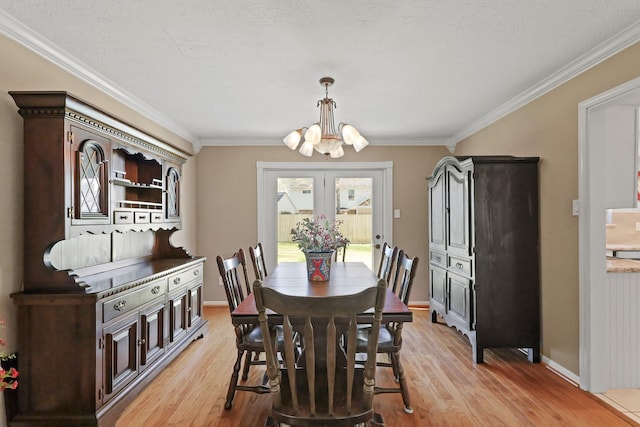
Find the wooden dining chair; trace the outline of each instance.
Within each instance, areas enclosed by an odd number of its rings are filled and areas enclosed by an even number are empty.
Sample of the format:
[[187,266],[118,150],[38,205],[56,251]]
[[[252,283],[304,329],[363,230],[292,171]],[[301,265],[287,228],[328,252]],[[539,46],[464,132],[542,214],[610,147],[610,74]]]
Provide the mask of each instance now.
[[[272,338],[264,343],[272,402],[271,416],[265,425],[320,426],[354,426],[361,423],[373,426],[384,425],[380,416],[374,413],[372,405],[375,386],[375,356],[386,293],[386,283],[381,279],[377,286],[368,288],[357,294],[325,297],[293,296],[283,294],[274,289],[263,287],[260,281],[254,282],[254,294],[263,335],[270,334],[268,309],[282,316],[282,321],[285,345],[284,350],[285,366],[279,365],[276,355],[277,347]],[[374,307],[367,349],[368,358],[364,366],[356,363],[356,316]],[[303,350],[300,356],[296,357],[292,336],[295,330],[299,330],[302,336]],[[348,330],[352,339],[348,340],[344,349],[338,343],[339,337]]]
[[[242,377],[243,381],[247,381],[250,365],[265,365],[264,361],[259,360],[259,356],[264,350],[264,343],[262,333],[259,325],[247,324],[234,325],[236,337],[237,358],[233,368],[224,408],[230,410],[236,391],[248,391],[258,393],[268,393],[269,390],[264,381],[257,385],[238,385],[239,373],[243,355],[245,359]],[[237,307],[251,291],[248,279],[244,251],[241,249],[231,257],[226,259],[221,256],[216,256],[220,275],[222,279],[228,301],[230,312],[234,311]]]
[[256,280],[264,280],[268,273],[267,274],[266,264],[264,258],[264,253],[263,248],[261,242],[258,242],[256,246],[251,246],[249,249],[250,255],[252,262]]
[[377,276],[379,279],[383,279],[390,284],[391,276],[396,259],[398,251],[398,247],[391,247],[384,241],[381,258],[379,265]]
[[341,257],[341,262],[345,262],[346,256],[346,249],[347,249],[346,245],[341,245],[343,246],[338,246],[335,251],[335,255],[334,259],[337,263]]
[[[381,329],[378,344],[377,353],[388,355],[388,362],[379,360],[376,366],[392,368],[394,379],[398,383],[398,387],[376,387],[375,394],[392,393],[401,393],[406,413],[413,413],[413,408],[411,407],[408,386],[403,367],[400,360],[400,352],[402,345],[402,336],[403,322],[391,322],[384,325]],[[401,249],[398,255],[397,266],[392,284],[392,290],[404,304],[408,306],[413,282],[417,271],[418,257],[409,258]],[[358,352],[364,353],[367,348],[368,338],[366,329],[358,329]]]

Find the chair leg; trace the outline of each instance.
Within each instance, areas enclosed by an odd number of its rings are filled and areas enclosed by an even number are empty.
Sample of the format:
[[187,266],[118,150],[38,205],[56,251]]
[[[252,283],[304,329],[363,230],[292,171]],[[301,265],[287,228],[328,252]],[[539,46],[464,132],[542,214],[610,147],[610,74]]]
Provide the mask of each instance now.
[[237,350],[237,358],[234,366],[229,385],[226,401],[224,407],[225,411],[231,409],[236,387],[238,380],[242,357],[244,353],[244,350]]
[[398,370],[396,365],[394,362],[393,355],[392,353],[388,353],[387,355],[389,360],[389,362],[392,368],[394,380],[398,383],[399,379]]
[[247,380],[250,367],[251,364],[252,354],[254,352],[248,351],[246,356],[245,359],[242,376],[242,380],[245,381]]
[[408,386],[404,372],[403,366],[400,361],[400,357],[398,352],[391,353],[392,359],[392,364],[394,367],[394,371],[396,371],[398,376],[398,380],[404,405],[404,412],[408,414],[413,413],[413,408],[411,407]]
[[373,418],[369,423],[369,426],[374,427],[383,427],[385,426],[383,418],[380,414],[376,413],[374,413]]

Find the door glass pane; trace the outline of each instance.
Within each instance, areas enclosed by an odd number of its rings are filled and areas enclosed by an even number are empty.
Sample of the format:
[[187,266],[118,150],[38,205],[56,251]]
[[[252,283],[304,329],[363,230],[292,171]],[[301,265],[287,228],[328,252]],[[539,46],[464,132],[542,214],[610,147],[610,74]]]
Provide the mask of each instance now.
[[101,170],[103,163],[103,158],[102,151],[95,145],[89,142],[85,144],[85,147],[81,154],[80,173],[80,216],[83,217],[87,214],[98,214],[102,213],[101,198]]
[[179,217],[179,175],[178,171],[174,168],[170,168],[168,172],[167,179],[167,218],[175,218]]
[[362,262],[372,269],[372,234],[373,178],[340,177],[335,179],[335,194],[336,220],[340,222],[340,231],[351,241],[346,251],[346,262]]
[[292,242],[290,232],[300,220],[301,222],[303,218],[312,218],[314,215],[314,179],[308,178],[277,178],[277,262],[305,262],[304,255],[298,247],[296,242]]

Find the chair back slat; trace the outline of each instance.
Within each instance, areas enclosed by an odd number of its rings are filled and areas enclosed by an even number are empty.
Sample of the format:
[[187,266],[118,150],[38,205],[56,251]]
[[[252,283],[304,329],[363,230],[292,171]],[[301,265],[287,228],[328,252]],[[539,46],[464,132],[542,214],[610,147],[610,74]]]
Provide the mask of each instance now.
[[[328,414],[332,417],[334,414],[334,396],[336,367],[336,354],[337,356],[336,343],[337,337],[336,332],[335,317],[330,316],[327,325],[327,353],[326,357],[327,369],[328,399]],[[347,368],[348,372],[354,367],[347,362]],[[351,396],[347,396],[348,405],[350,406]]]
[[396,272],[394,278],[392,290],[398,297],[401,300],[407,305],[408,305],[413,282],[417,271],[417,266],[419,261],[418,257],[410,258],[402,249],[398,255]]
[[[305,319],[305,325],[303,337],[304,347],[305,349],[306,367],[315,367],[315,353],[316,355],[315,347],[314,330],[310,316]],[[311,415],[316,415],[315,382],[315,369],[307,369],[306,375],[307,375],[308,390],[309,396],[309,411]],[[293,408],[296,410],[299,408]]]
[[264,258],[264,254],[263,247],[260,241],[256,246],[251,246],[249,249],[256,280],[264,280],[268,274]]
[[[333,424],[336,420],[353,419],[352,425],[369,420],[373,417],[372,402],[375,383],[376,353],[381,320],[385,300],[387,283],[381,279],[376,286],[353,295],[314,297],[285,295],[272,288],[264,288],[261,281],[256,280],[253,285],[255,299],[263,335],[272,337],[265,345],[267,361],[267,371],[271,388],[273,417],[290,425],[301,419],[328,420],[327,424]],[[293,342],[286,336],[297,331],[302,333],[302,357],[298,356],[292,347],[289,351],[285,345],[283,372],[278,364],[273,339],[267,309],[282,316],[285,342]],[[374,307],[367,352],[368,356],[364,369],[356,367],[356,347],[357,315],[365,312]],[[346,336],[345,349],[340,343],[340,336]]]
[[[294,332],[293,327],[288,316],[284,316],[283,324],[285,347],[285,360],[287,364],[291,363],[291,366],[295,366],[296,360],[296,354],[294,351]],[[289,384],[291,384],[291,390],[292,404],[296,411],[299,409],[297,387],[295,379],[296,371],[295,369],[291,369],[287,371],[289,378]]]
[[222,279],[229,306],[232,313],[237,307],[251,291],[246,266],[246,262],[243,249],[239,249],[232,257],[225,259],[219,255],[216,257],[220,275]]
[[383,245],[382,253],[377,276],[379,279],[383,279],[390,283],[392,273],[393,269],[396,259],[398,251],[398,247],[391,247],[385,242]]

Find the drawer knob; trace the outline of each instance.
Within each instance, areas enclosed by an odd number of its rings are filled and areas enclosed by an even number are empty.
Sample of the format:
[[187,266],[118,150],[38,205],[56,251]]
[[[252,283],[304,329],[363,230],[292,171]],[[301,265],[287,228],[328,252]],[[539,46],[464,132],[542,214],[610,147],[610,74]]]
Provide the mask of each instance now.
[[181,281],[180,277],[176,277],[173,281],[173,283],[177,285],[177,283],[178,285]]
[[155,286],[151,289],[151,293],[155,295],[159,293],[160,291],[160,286]]
[[456,267],[459,269],[463,269],[463,264],[458,262],[457,264],[456,262]]
[[114,303],[114,309],[117,311],[121,311],[125,308],[126,304],[126,301],[124,300],[120,300],[122,301],[118,301],[115,305]]
[[120,218],[122,220],[128,220],[129,216],[127,215],[121,215]]
[[138,345],[141,346],[145,345],[146,344],[146,340],[143,338],[144,339],[139,339],[138,341]]
[[196,276],[200,275],[199,274],[199,270],[194,270],[193,274]]

